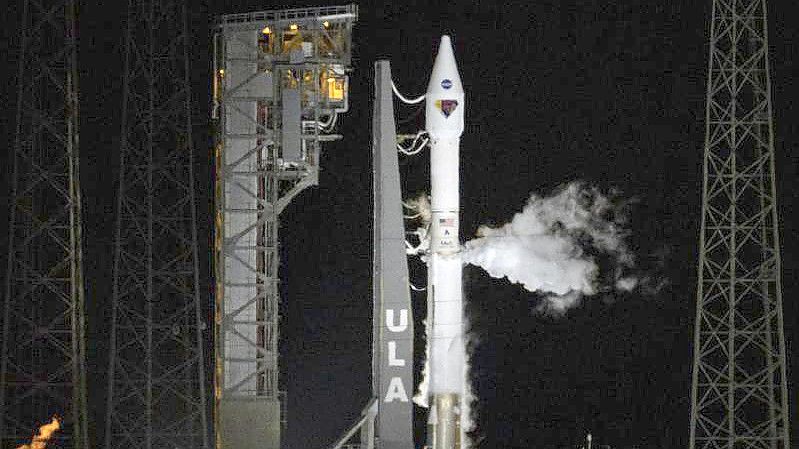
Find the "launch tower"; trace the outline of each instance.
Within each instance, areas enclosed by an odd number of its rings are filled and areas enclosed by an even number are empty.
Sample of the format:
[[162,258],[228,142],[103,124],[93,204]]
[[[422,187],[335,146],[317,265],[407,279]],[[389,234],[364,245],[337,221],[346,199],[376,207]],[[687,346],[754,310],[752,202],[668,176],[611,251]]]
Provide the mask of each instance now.
[[233,14],[220,17],[214,37],[213,117],[216,127],[215,162],[215,230],[214,247],[215,305],[215,411],[216,445],[217,449],[279,449],[282,425],[285,421],[284,399],[278,384],[278,220],[280,214],[295,196],[318,181],[319,159],[322,142],[339,139],[334,133],[338,116],[348,110],[348,69],[350,64],[352,27],[357,18],[357,6],[349,5]]
[[124,36],[124,67],[119,179],[114,251],[112,310],[105,433],[105,449],[132,448],[209,449],[211,444],[208,430],[204,331],[207,295],[200,283],[198,246],[194,147],[192,137],[192,116],[189,48],[191,43],[186,0],[131,0],[128,4],[126,29]]
[[707,92],[701,227],[690,428],[690,449],[734,449],[743,448],[786,449],[790,448],[785,346],[783,326],[781,275],[775,181],[774,143],[765,0],[714,0],[710,39],[710,54]]
[[82,270],[81,217],[81,199],[79,181],[78,96],[76,26],[76,2],[72,0],[40,2],[25,0],[22,5],[19,64],[17,76],[16,133],[14,145],[12,190],[9,205],[9,237],[7,274],[0,325],[2,346],[0,366],[0,447],[14,447],[29,442],[40,426],[57,414],[63,421],[62,429],[48,446],[54,449],[88,449],[86,389],[86,340],[84,320],[84,287]]

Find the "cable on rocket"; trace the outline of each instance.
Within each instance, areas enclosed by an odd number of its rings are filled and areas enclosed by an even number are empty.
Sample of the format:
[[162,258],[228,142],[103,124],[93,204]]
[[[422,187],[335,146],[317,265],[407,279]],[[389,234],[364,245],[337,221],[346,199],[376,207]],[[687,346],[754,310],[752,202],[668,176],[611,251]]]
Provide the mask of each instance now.
[[394,93],[401,101],[407,104],[415,104],[419,103],[425,99],[426,93],[418,97],[413,99],[409,99],[405,97],[400,93],[392,79],[391,85]]
[[[426,147],[429,142],[426,131],[423,130],[418,132],[415,136],[413,141],[410,146],[404,147],[399,143],[397,144],[397,148],[400,153],[411,156],[419,153]],[[425,138],[420,143],[419,142],[421,138]]]

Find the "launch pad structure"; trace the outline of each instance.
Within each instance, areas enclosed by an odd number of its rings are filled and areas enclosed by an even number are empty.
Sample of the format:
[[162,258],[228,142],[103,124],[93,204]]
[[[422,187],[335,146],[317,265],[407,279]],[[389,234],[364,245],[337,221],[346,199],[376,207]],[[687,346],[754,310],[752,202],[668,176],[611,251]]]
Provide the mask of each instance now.
[[224,15],[218,21],[214,36],[213,117],[216,127],[215,160],[215,234],[214,238],[215,316],[214,422],[217,449],[279,449],[285,418],[285,395],[279,388],[278,369],[279,243],[278,239],[279,215],[297,194],[318,182],[319,160],[322,143],[340,138],[334,131],[338,115],[348,111],[348,71],[351,58],[352,27],[357,18],[357,5],[349,5]]
[[[214,296],[214,444],[217,449],[279,449],[286,422],[286,399],[279,382],[279,215],[301,191],[318,183],[320,153],[324,142],[335,140],[338,117],[347,112],[353,27],[358,17],[358,6],[350,5],[221,15],[213,32],[212,119],[215,127]],[[128,447],[210,448],[206,412],[203,301],[200,285],[194,167],[187,0],[131,0],[127,13],[120,163],[104,449]],[[712,1],[702,210],[689,449],[743,448],[788,449],[790,430],[770,74],[766,0]],[[14,447],[36,432],[36,423],[56,412],[62,418],[60,431],[48,444],[55,449],[84,449],[90,446],[83,262],[78,117],[77,2],[23,0],[6,278],[0,326],[0,447]],[[458,377],[455,388],[433,377],[428,439],[434,449],[466,449],[467,386],[461,374],[460,262],[452,259],[459,247],[458,148],[466,103],[449,40],[445,37],[425,95],[407,101],[393,85],[388,61],[376,61],[374,114],[372,120],[374,172],[373,392],[360,416],[329,449],[411,449],[413,441],[414,333],[407,256],[429,250],[428,302],[430,358]],[[431,146],[432,199],[427,248],[407,244],[397,151],[416,155],[429,142]],[[426,99],[427,137],[409,152],[399,148],[392,95],[414,104]]]

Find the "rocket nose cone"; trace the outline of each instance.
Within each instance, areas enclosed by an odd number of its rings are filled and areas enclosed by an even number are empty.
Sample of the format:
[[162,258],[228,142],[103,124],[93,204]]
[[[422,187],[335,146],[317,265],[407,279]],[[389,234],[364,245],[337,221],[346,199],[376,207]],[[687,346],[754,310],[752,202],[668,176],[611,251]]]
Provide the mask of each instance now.
[[448,35],[443,35],[441,39],[439,49],[434,64],[427,91],[428,94],[444,93],[455,94],[463,93],[463,89],[456,62],[451,40]]
[[451,39],[449,35],[442,35],[440,42],[439,51],[440,52],[442,48],[446,46],[446,47],[451,49],[452,45],[451,43]]

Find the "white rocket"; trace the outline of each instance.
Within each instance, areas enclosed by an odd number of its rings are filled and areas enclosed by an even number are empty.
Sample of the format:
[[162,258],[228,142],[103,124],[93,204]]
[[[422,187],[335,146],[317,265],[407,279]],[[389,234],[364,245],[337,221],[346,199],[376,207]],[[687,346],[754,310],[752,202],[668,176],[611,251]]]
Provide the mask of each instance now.
[[432,323],[430,339],[430,384],[431,408],[428,423],[428,440],[433,449],[460,449],[462,437],[461,413],[464,409],[465,389],[465,342],[463,324],[462,267],[460,258],[459,223],[460,202],[459,197],[459,151],[460,137],[464,129],[464,92],[449,36],[444,35],[441,40],[426,94],[426,127],[431,143],[431,194],[432,220],[430,232],[430,254],[428,260],[428,300],[432,317],[428,316],[428,323]]

